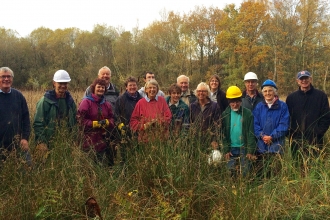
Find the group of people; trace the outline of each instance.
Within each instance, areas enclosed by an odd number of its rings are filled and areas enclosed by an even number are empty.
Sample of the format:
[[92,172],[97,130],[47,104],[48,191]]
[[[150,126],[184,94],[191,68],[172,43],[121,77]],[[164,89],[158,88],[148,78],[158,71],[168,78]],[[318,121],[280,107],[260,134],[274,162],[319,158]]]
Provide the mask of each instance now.
[[[258,76],[252,72],[246,73],[244,77],[245,91],[241,91],[237,86],[231,86],[224,92],[221,88],[220,78],[216,75],[211,76],[208,83],[203,82],[199,83],[193,92],[189,87],[189,77],[184,75],[179,76],[176,83],[171,84],[167,92],[167,97],[160,89],[154,73],[146,72],[144,76],[144,86],[138,90],[138,80],[134,77],[128,77],[124,83],[126,90],[122,95],[111,81],[111,70],[105,66],[100,69],[97,77],[87,89],[78,108],[68,90],[68,83],[72,80],[66,70],[58,70],[53,76],[53,89],[46,92],[42,98],[38,101],[33,124],[35,135],[36,149],[45,152],[54,147],[53,141],[59,128],[65,128],[77,134],[77,140],[82,140],[81,146],[83,151],[95,153],[97,161],[101,161],[109,166],[113,166],[116,153],[116,146],[121,145],[121,157],[124,163],[127,158],[126,151],[130,144],[130,140],[136,137],[139,143],[144,144],[149,142],[166,140],[170,137],[177,137],[189,134],[199,139],[204,152],[221,147],[227,161],[227,165],[233,176],[239,172],[245,175],[249,173],[251,166],[250,161],[255,161],[256,174],[260,176],[278,172],[280,168],[276,163],[276,159],[284,153],[286,136],[289,138],[293,158],[297,158],[299,154],[316,155],[322,150],[324,136],[330,125],[330,114],[328,96],[323,92],[312,87],[312,75],[307,71],[300,71],[295,78],[300,88],[288,96],[285,103],[280,100],[277,93],[278,88],[275,82],[268,79],[261,85],[261,92],[258,92]],[[26,101],[23,95],[17,90],[11,87],[13,82],[14,74],[10,68],[3,66],[0,70],[0,124],[1,158],[5,158],[5,152],[9,152],[20,146],[23,151],[29,151],[30,117]],[[312,153],[308,146],[314,146]]]

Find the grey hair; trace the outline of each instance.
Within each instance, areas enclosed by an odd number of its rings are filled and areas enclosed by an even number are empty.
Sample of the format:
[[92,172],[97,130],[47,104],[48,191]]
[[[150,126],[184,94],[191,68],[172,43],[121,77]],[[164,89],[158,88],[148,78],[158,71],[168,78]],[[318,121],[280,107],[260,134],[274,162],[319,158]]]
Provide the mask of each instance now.
[[197,91],[199,87],[205,87],[207,89],[208,93],[208,97],[210,98],[211,94],[210,88],[208,84],[204,82],[202,82],[198,84],[195,91],[194,92],[196,95],[197,93]]
[[278,95],[278,91],[277,93],[278,90],[272,86],[264,86],[262,90],[263,93],[265,91],[263,90],[267,87],[268,87],[272,88],[276,96]]
[[188,84],[190,81],[190,80],[188,76],[185,75],[181,75],[177,77],[177,83],[179,83],[179,80],[182,78],[184,78],[188,80]]
[[144,88],[146,92],[147,87],[150,85],[150,84],[156,86],[157,88],[157,93],[159,90],[159,86],[158,82],[154,79],[150,79],[152,80],[146,82]]
[[14,76],[14,72],[8,67],[1,67],[0,70],[0,72],[4,72],[5,73],[9,72],[13,78]]
[[101,68],[100,68],[98,72],[98,76],[103,68],[104,69],[105,69],[110,71],[110,75],[111,75],[111,71],[109,67],[105,66]]

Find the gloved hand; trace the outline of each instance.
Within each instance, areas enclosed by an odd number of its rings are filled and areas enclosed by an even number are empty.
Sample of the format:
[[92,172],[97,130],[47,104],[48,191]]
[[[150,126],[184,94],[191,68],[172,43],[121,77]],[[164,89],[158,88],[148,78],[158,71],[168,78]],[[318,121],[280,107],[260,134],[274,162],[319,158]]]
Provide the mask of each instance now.
[[101,126],[101,124],[99,124],[99,121],[93,121],[92,124],[93,128],[100,128]]
[[109,125],[110,124],[108,119],[105,119],[97,122],[104,128],[108,127]]
[[120,123],[117,127],[118,129],[121,133],[121,135],[125,135],[126,133],[125,129],[126,130],[125,124],[124,126],[124,123]]

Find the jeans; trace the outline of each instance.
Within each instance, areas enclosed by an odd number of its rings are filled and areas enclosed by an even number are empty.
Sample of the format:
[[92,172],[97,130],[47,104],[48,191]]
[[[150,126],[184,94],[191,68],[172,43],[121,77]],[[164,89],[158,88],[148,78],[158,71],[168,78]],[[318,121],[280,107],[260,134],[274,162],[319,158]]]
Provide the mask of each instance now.
[[238,177],[238,175],[243,175],[243,177],[246,177],[250,169],[250,163],[246,157],[246,151],[244,147],[231,147],[231,151],[230,151],[232,155],[227,163],[227,166],[231,173],[231,177]]

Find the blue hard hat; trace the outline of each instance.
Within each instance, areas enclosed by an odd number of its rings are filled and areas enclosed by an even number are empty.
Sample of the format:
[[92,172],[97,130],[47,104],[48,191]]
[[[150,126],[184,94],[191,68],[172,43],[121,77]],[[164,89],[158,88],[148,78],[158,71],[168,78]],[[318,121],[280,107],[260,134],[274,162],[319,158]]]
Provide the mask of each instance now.
[[273,81],[269,79],[268,79],[262,84],[261,89],[263,89],[263,87],[268,86],[269,86],[273,87],[277,89],[276,83]]

